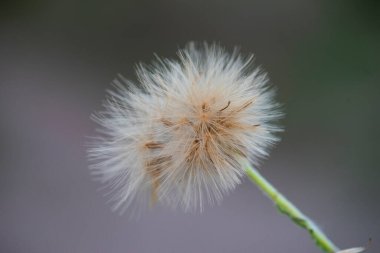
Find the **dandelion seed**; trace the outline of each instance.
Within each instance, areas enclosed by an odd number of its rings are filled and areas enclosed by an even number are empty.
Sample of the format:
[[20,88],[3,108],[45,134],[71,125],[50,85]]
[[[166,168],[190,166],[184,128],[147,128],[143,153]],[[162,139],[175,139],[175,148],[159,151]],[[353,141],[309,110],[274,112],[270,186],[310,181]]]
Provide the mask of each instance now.
[[142,202],[164,202],[175,207],[180,206],[187,210],[202,209],[205,202],[214,203],[220,201],[224,194],[234,189],[245,172],[240,159],[248,159],[254,164],[259,164],[259,159],[267,155],[267,149],[279,139],[274,134],[281,129],[273,123],[281,116],[278,104],[273,101],[274,92],[269,87],[266,74],[257,68],[252,68],[252,56],[243,57],[235,50],[231,54],[215,44],[199,46],[191,43],[185,49],[178,52],[179,60],[163,59],[147,67],[141,65],[137,72],[139,83],[135,84],[122,78],[114,83],[116,88],[109,92],[109,96],[104,105],[105,110],[97,114],[94,118],[101,127],[101,136],[95,140],[89,151],[90,158],[94,160],[92,169],[109,187],[113,194],[112,200],[116,209],[128,206],[136,199],[140,198]]
[[357,253],[364,252],[365,250],[365,248],[361,247],[358,247],[354,248],[343,250],[336,252],[337,253]]

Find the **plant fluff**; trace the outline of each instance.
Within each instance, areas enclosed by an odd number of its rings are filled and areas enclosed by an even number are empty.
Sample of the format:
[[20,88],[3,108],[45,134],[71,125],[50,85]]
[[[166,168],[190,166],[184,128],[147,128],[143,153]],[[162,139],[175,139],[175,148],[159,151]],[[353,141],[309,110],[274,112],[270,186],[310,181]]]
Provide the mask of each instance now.
[[111,200],[115,209],[123,210],[135,201],[145,204],[161,202],[174,207],[180,206],[185,210],[202,210],[205,201],[211,203],[219,202],[224,194],[234,189],[245,173],[243,162],[248,160],[256,166],[260,158],[266,156],[268,148],[279,139],[274,135],[281,129],[274,124],[281,116],[278,104],[273,100],[274,92],[268,85],[267,75],[259,69],[252,66],[253,56],[243,57],[235,50],[230,54],[217,45],[198,45],[191,43],[177,53],[179,60],[159,59],[150,66],[139,65],[137,72],[138,83],[134,83],[121,77],[114,82],[115,88],[109,91],[109,95],[104,104],[104,110],[94,115],[94,120],[100,125],[99,136],[95,138],[89,150],[89,156],[92,161],[91,169],[109,189],[112,194]]

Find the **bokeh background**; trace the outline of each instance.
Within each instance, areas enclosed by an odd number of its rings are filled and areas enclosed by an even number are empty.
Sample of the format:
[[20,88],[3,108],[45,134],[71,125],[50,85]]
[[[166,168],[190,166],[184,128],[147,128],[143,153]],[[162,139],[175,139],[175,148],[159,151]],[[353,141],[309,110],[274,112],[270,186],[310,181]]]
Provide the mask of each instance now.
[[271,80],[278,88],[278,100],[285,105],[286,117],[282,122],[286,129],[279,144],[260,168],[263,174],[322,227],[336,244],[343,248],[364,245],[371,236],[373,242],[368,252],[380,252],[380,185],[379,181],[380,101],[380,1],[341,0],[335,1],[292,0],[226,1],[202,0],[118,1],[0,0],[0,252],[8,253],[19,252],[42,253],[48,252],[91,253],[97,252],[150,253],[250,252],[261,253],[284,252],[319,253],[306,233],[277,212],[262,193],[247,180],[217,207],[207,207],[203,214],[187,214],[156,207],[136,221],[112,212],[97,184],[88,173],[85,147],[86,137],[94,134],[95,124],[88,118],[92,112],[101,108],[101,102],[110,83],[119,72],[135,81],[134,68],[137,62],[151,62],[154,53],[167,57],[175,57],[175,52],[189,41],[216,41],[229,48],[239,45],[243,53],[254,52],[258,63],[270,74]]

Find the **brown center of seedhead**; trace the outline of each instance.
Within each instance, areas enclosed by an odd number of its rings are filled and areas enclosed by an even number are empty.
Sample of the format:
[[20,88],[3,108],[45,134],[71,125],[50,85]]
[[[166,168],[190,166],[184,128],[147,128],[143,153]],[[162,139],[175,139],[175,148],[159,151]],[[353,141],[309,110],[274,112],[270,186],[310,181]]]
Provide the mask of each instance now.
[[[250,125],[242,123],[241,117],[245,117],[241,113],[251,106],[255,100],[252,99],[240,105],[234,105],[232,101],[227,101],[225,105],[216,109],[215,101],[207,101],[203,102],[194,108],[195,115],[191,115],[174,120],[166,118],[161,118],[161,123],[171,131],[178,132],[172,136],[181,136],[184,130],[191,129],[192,133],[187,136],[192,136],[193,140],[188,141],[189,145],[186,152],[186,162],[194,168],[205,169],[214,169],[215,167],[236,162],[237,156],[243,157],[247,157],[247,150],[235,135],[247,131],[255,131],[260,124]],[[151,152],[152,158],[146,162],[146,168],[147,174],[151,177],[152,187],[151,199],[153,205],[158,199],[157,193],[160,183],[160,179],[162,171],[169,166],[173,158],[172,156],[159,155],[152,155],[163,148],[167,144],[153,141],[149,141],[144,144],[144,148]]]
[[260,125],[248,125],[241,122],[242,112],[254,103],[253,99],[235,107],[231,101],[227,101],[226,105],[221,108],[212,108],[211,103],[209,102],[202,102],[199,108],[202,110],[194,110],[198,112],[198,116],[193,118],[198,119],[191,123],[192,128],[194,131],[194,140],[192,141],[187,153],[187,161],[190,163],[195,163],[200,167],[208,161],[215,165],[214,166],[228,162],[227,160],[232,159],[237,155],[242,156],[246,156],[246,150],[244,147],[236,137],[236,131],[254,131]]
[[189,142],[190,144],[187,150],[186,159],[187,163],[203,164],[207,161],[220,164],[226,161],[226,157],[230,158],[237,154],[240,156],[246,156],[246,150],[234,134],[238,131],[242,132],[247,131],[255,131],[260,124],[250,125],[241,122],[241,117],[245,117],[240,114],[253,104],[254,99],[249,100],[240,105],[235,105],[229,100],[220,108],[215,108],[215,98],[205,101],[194,107],[195,114],[190,118],[184,117],[176,121],[169,120],[164,118],[160,120],[165,127],[171,127],[173,131],[179,130],[183,127],[190,127],[193,132],[193,140]]

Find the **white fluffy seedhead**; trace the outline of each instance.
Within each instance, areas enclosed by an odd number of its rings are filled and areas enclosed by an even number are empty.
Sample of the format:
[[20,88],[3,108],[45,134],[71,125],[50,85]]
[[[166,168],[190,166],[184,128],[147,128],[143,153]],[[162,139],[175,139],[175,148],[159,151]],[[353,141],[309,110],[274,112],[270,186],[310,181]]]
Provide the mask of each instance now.
[[116,81],[116,91],[109,91],[110,96],[105,103],[105,112],[98,113],[95,119],[101,126],[101,136],[93,144],[89,151],[90,157],[95,160],[92,166],[93,171],[110,187],[116,208],[126,207],[135,200],[147,203],[163,202],[175,207],[180,206],[187,210],[201,210],[205,201],[212,203],[220,201],[223,195],[235,188],[244,172],[241,162],[247,159],[257,165],[259,158],[267,155],[267,149],[278,140],[274,134],[281,130],[273,123],[281,117],[278,104],[273,101],[273,90],[269,89],[266,75],[258,69],[252,69],[252,56],[245,58],[241,57],[236,49],[231,55],[215,44],[208,46],[207,44],[197,47],[191,42],[185,49],[178,52],[179,60],[160,60],[151,66],[138,68],[139,85],[135,85],[123,79]]

